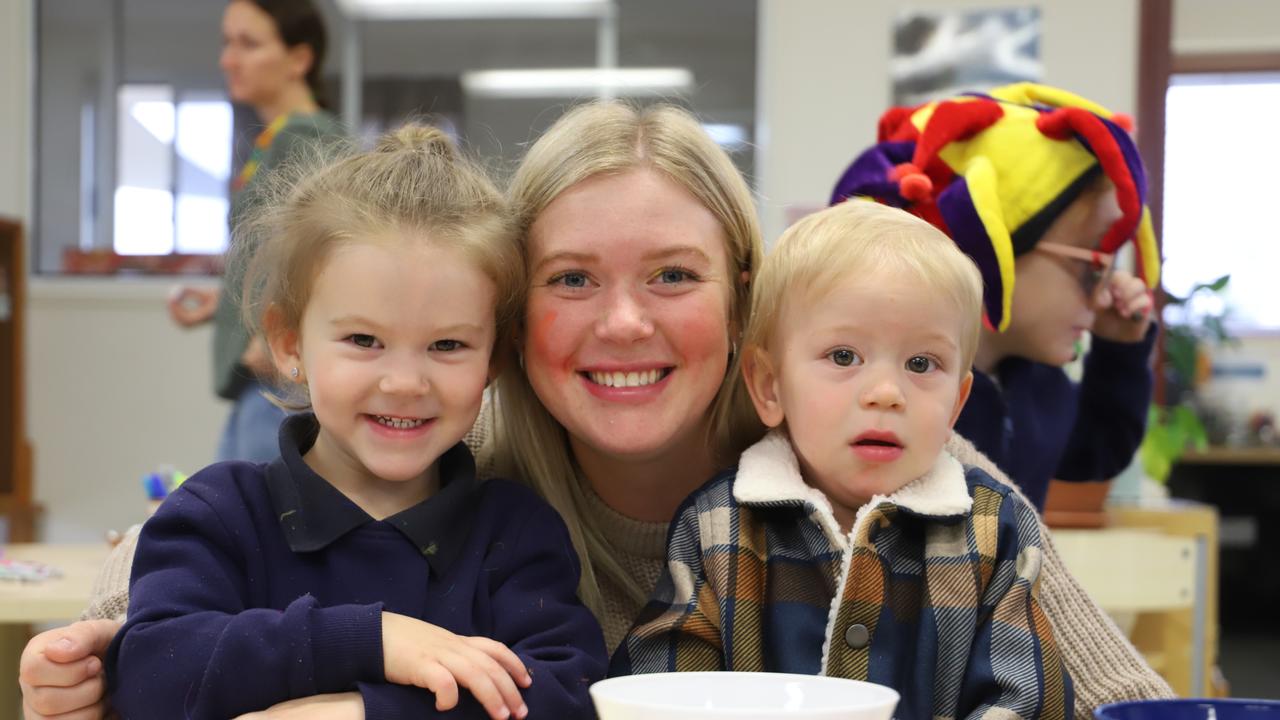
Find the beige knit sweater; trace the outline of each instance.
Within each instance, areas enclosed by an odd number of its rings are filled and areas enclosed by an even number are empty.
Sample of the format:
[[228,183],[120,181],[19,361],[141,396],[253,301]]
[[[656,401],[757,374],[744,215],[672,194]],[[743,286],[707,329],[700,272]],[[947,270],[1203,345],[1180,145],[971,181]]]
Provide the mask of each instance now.
[[[1075,720],[1091,720],[1093,708],[1105,703],[1136,699],[1174,697],[1169,685],[1150,668],[1109,617],[1089,597],[1065,568],[1053,545],[1050,533],[1041,525],[1044,554],[1040,590],[1041,606],[1049,619],[1075,689]],[[593,493],[587,493],[592,511],[605,514],[609,543],[618,550],[623,568],[650,590],[656,585],[664,566],[667,524],[637,521],[620,514]],[[140,527],[134,526],[110,556],[94,586],[90,605],[83,617],[123,619],[127,605],[129,571]],[[605,578],[601,586],[605,611],[601,621],[610,651],[620,643],[642,606]],[[964,464],[979,466],[1002,483],[1012,485],[1008,478],[968,442],[957,434],[947,444],[947,450]],[[488,412],[484,412],[466,443],[477,450],[477,468],[483,476],[493,470],[488,450]]]

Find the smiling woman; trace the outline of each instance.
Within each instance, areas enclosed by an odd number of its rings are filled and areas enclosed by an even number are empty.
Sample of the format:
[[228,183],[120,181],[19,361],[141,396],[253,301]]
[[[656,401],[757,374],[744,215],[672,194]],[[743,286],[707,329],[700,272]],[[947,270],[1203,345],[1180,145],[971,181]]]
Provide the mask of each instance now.
[[[667,526],[675,506],[717,468],[729,464],[762,430],[743,388],[736,387],[729,369],[748,305],[748,280],[763,251],[751,194],[737,169],[688,113],[668,106],[639,110],[617,102],[582,106],[567,114],[528,151],[508,190],[522,228],[532,283],[519,340],[521,362],[498,378],[496,461],[504,473],[524,478],[560,510],[585,561],[581,595],[602,620],[610,646],[617,644],[654,584],[661,567]],[[637,387],[622,387],[603,376],[636,372]],[[657,382],[639,386],[642,371]]]
[[[600,476],[605,457],[622,453],[642,461],[660,453],[706,479],[716,468],[704,448],[711,418],[702,410],[710,406],[728,369],[733,330],[729,322],[733,275],[721,228],[714,215],[686,191],[654,170],[641,168],[618,174],[591,177],[557,197],[538,217],[529,233],[530,263],[535,273],[526,311],[524,361],[529,382],[552,416],[564,417],[576,460],[587,477]],[[673,496],[690,488],[672,487],[665,476],[639,469],[634,483],[604,482],[594,490],[612,507],[630,507],[636,502],[622,497],[649,499],[652,509],[632,513],[633,517],[653,521],[667,520]]]

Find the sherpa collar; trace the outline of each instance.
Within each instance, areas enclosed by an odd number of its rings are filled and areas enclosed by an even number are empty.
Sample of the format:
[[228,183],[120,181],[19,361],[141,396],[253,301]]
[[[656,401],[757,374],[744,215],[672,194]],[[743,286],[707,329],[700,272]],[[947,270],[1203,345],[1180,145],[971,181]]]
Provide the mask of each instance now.
[[[807,484],[802,477],[797,458],[784,431],[774,430],[745,451],[740,458],[734,488],[734,499],[742,505],[772,506],[798,503],[818,509],[817,518],[830,538],[843,536],[835,519],[830,503],[823,493]],[[889,495],[877,495],[868,502],[867,507],[875,507],[886,501],[913,514],[934,518],[949,518],[967,514],[972,506],[963,465],[943,449],[930,471]]]

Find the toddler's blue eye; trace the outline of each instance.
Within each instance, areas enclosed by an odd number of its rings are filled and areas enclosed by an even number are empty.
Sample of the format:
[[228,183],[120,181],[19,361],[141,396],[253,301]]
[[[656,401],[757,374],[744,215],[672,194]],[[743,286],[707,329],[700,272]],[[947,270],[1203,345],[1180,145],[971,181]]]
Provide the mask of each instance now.
[[848,367],[858,363],[860,359],[854,351],[846,348],[842,348],[833,351],[828,355],[837,366],[844,367]]
[[378,343],[374,336],[366,334],[354,334],[349,337],[351,342],[359,347],[366,348],[372,348]]
[[937,367],[937,362],[926,356],[914,356],[907,361],[906,368],[911,372],[921,374],[928,372]]
[[460,349],[463,345],[460,341],[447,339],[438,341],[432,344],[431,349],[433,350],[445,352],[451,352]]

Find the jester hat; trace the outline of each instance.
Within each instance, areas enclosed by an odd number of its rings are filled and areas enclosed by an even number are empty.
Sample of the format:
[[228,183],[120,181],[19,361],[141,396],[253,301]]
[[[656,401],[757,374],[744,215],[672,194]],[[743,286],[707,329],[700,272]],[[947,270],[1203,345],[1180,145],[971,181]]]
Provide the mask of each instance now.
[[984,282],[985,322],[1003,332],[1011,320],[1015,257],[1031,250],[1055,219],[1102,173],[1115,187],[1122,216],[1106,231],[1097,249],[1112,254],[1131,239],[1135,242],[1138,271],[1151,289],[1158,284],[1160,259],[1146,203],[1146,176],[1130,132],[1132,120],[1060,89],[1027,82],[996,88],[985,94],[967,94],[914,107],[893,107],[880,118],[877,143],[857,157],[836,184],[831,203],[862,195],[913,212],[948,234],[977,264]]

